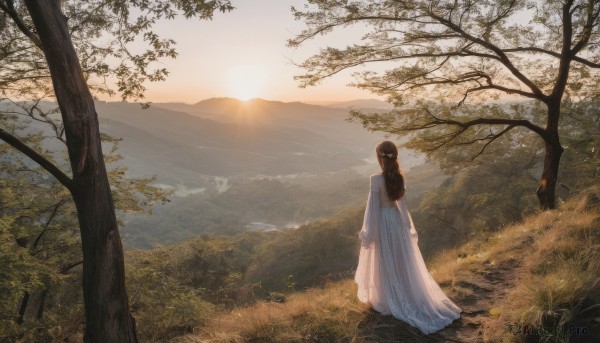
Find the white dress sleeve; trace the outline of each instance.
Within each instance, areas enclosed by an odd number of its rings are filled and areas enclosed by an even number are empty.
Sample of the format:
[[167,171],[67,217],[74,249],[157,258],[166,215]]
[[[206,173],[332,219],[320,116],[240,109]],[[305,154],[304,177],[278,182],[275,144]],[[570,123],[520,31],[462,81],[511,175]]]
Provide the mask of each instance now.
[[361,241],[362,247],[367,248],[372,244],[379,231],[380,213],[380,189],[375,175],[372,175],[370,181],[370,190],[367,201],[363,223],[361,230],[359,233],[359,237]]
[[416,230],[411,216],[408,210],[406,202],[406,198],[403,196],[402,198],[398,200],[398,207],[402,215],[402,218],[405,223],[405,224],[407,228],[408,226],[411,239],[412,240],[416,243],[418,242],[418,234]]
[[404,321],[410,325],[418,328],[425,334],[436,332],[460,317],[462,310],[447,297],[430,274],[424,261],[417,243],[418,236],[408,209],[405,195],[396,201],[393,210],[379,208],[380,204],[389,209],[386,200],[387,193],[382,175],[371,179],[371,189],[360,236],[363,244],[360,250],[358,264],[354,279],[357,284],[357,297],[362,302],[368,304],[376,311],[385,315],[391,314],[394,318]]

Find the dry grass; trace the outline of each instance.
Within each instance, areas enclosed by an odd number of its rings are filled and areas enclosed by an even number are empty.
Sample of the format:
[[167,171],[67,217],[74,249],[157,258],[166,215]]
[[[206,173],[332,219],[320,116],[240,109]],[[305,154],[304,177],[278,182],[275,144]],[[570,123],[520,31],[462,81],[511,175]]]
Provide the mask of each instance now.
[[[491,322],[484,332],[486,340],[494,342],[503,341],[522,341],[526,338],[522,335],[515,335],[506,329],[506,323],[513,325],[513,329],[529,328],[536,335],[530,335],[529,339],[557,342],[568,342],[572,339],[565,328],[569,325],[589,328],[590,320],[599,314],[598,309],[600,302],[600,217],[598,206],[581,206],[581,201],[573,200],[557,211],[539,214],[528,221],[529,233],[533,239],[521,254],[521,258],[524,262],[524,272],[520,281],[515,288],[509,291],[506,298],[497,304],[498,312],[497,320]],[[498,250],[498,256],[506,257],[506,250]]]
[[351,279],[332,283],[321,289],[311,289],[289,295],[284,303],[268,302],[260,302],[252,307],[237,309],[213,319],[208,324],[195,334],[182,337],[175,341],[179,343],[206,342],[227,343],[236,342],[316,342],[322,343],[349,342],[424,342],[429,341],[418,330],[389,316],[382,316],[372,310],[366,305],[359,302],[356,296],[356,285]]
[[[199,341],[224,342],[286,342],[295,341],[324,342],[357,341],[358,324],[368,310],[367,306],[359,302],[356,298],[356,285],[350,280],[334,283],[322,289],[313,289],[288,295],[283,303],[262,301],[251,307],[235,309],[212,320],[202,329],[202,333],[195,338]],[[190,341],[191,337],[187,337],[185,341]]]
[[580,196],[561,205],[560,209],[531,216],[522,223],[510,226],[487,237],[479,237],[460,247],[443,252],[433,259],[430,267],[434,276],[439,283],[449,285],[452,298],[458,300],[472,296],[474,291],[460,286],[461,281],[469,281],[475,273],[484,273],[485,269],[497,267],[510,268],[517,265],[523,266],[513,277],[519,280],[516,287],[507,290],[506,297],[496,302],[492,309],[485,309],[493,313],[483,330],[484,340],[490,342],[516,342],[525,341],[525,336],[513,334],[509,328],[528,328],[539,335],[528,336],[530,340],[566,342],[570,339],[566,327],[572,325],[583,327],[589,324],[598,327],[597,318],[600,306],[600,208],[599,203],[600,187],[594,187]]
[[[542,341],[569,341],[557,329],[569,324],[581,325],[592,316],[600,314],[600,209],[597,201],[600,190],[593,189],[580,200],[576,199],[561,205],[561,209],[532,216],[522,223],[510,226],[492,235],[477,237],[460,247],[445,251],[436,256],[429,265],[431,273],[450,298],[459,303],[463,299],[476,295],[474,290],[463,286],[491,269],[502,268],[517,282],[514,288],[504,290],[507,295],[492,304],[493,308],[484,310],[491,312],[483,327],[483,339],[488,342],[523,342],[523,336],[512,334],[507,328],[507,324],[538,328],[542,327],[555,329],[533,338]],[[176,342],[393,342],[427,341],[417,330],[401,322],[378,315],[356,299],[356,285],[351,279],[330,284],[321,289],[313,289],[288,295],[284,303],[260,302],[251,307],[237,309],[214,318],[193,335],[181,337]]]

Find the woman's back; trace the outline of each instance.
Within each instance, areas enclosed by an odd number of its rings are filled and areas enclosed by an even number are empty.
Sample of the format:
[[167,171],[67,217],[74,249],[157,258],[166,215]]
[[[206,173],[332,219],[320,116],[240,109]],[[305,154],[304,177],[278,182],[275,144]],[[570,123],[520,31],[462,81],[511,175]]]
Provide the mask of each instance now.
[[[377,311],[383,314],[389,314],[418,328],[425,334],[436,332],[460,317],[461,310],[445,295],[428,271],[418,246],[418,236],[404,198],[404,180],[396,160],[397,154],[396,146],[392,142],[386,141],[377,146],[376,152],[383,174],[375,174],[370,177],[371,185],[362,227],[359,235],[361,242],[358,265],[355,275],[355,280],[358,286],[358,297],[362,302],[370,304]],[[391,200],[388,194],[388,188],[391,195],[399,200]],[[386,188],[386,178],[389,183]]]
[[371,176],[371,182],[376,185],[379,190],[379,202],[381,208],[390,207],[396,207],[396,201],[389,198],[385,185],[385,180],[383,174],[375,174]]

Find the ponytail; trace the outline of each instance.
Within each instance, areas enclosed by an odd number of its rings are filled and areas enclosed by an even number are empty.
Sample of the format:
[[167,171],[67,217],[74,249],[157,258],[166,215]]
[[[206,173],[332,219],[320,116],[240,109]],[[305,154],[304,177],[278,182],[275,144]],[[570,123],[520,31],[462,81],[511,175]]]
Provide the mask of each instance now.
[[405,191],[404,178],[397,161],[398,151],[396,145],[389,141],[384,141],[377,146],[376,151],[382,165],[382,172],[384,177],[386,190],[390,200],[394,201],[399,199],[403,196]]

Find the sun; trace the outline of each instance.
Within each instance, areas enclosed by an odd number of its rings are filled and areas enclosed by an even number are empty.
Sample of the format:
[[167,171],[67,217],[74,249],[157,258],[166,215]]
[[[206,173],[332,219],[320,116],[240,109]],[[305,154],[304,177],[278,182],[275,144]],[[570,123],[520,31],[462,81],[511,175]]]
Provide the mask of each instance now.
[[236,65],[228,70],[225,75],[225,84],[231,96],[244,101],[258,97],[263,90],[268,80],[268,71],[264,66],[258,65]]

